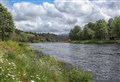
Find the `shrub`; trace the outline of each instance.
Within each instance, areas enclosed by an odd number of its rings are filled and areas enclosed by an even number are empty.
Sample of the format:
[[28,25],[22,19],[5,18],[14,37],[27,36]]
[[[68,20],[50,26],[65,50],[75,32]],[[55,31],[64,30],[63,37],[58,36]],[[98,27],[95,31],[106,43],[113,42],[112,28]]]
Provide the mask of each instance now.
[[69,82],[92,82],[93,78],[90,73],[84,71],[76,70],[74,70],[74,69],[70,71],[68,77],[69,75]]

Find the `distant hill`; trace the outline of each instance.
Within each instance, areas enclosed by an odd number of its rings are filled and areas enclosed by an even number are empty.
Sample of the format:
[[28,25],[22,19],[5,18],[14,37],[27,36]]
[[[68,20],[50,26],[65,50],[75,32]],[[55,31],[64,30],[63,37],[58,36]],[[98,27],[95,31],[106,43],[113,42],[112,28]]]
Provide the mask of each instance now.
[[16,36],[15,40],[17,41],[26,42],[30,42],[34,43],[39,42],[56,42],[63,41],[67,41],[69,37],[68,34],[56,35],[57,34],[47,33],[36,33],[30,32],[26,32],[16,29],[15,31],[16,35],[14,36]]

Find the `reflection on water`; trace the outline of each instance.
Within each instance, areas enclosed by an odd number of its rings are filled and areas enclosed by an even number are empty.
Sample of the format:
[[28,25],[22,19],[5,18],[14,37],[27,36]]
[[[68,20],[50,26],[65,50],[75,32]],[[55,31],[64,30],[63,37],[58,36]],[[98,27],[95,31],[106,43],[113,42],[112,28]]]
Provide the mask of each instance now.
[[50,55],[58,59],[63,61],[68,62],[79,68],[79,67],[90,71],[94,74],[95,78],[95,82],[120,82],[120,45],[114,44],[83,44],[79,44],[63,43],[35,43],[30,45],[36,49],[42,49],[44,52],[45,53]]

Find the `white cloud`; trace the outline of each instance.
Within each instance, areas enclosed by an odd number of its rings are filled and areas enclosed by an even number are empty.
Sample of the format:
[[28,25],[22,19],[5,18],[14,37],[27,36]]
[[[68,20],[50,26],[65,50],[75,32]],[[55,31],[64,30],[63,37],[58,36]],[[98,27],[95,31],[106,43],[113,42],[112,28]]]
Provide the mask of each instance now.
[[46,10],[44,9],[42,5],[36,5],[31,3],[25,2],[21,2],[23,3],[15,3],[13,6],[12,14],[13,14],[15,20],[18,21],[29,20],[33,20],[38,17],[43,15],[46,14]]
[[108,20],[110,17],[114,17],[120,15],[120,3],[119,1],[103,0],[67,0],[54,0],[54,3],[50,3],[46,2],[41,5],[39,5],[27,2],[15,3],[14,4],[11,12],[12,12],[17,28],[23,30],[27,31],[40,32],[49,32],[59,34],[64,33],[68,33],[71,28],[77,24],[81,26],[82,26],[90,21],[96,22],[95,21],[100,19],[104,19]]

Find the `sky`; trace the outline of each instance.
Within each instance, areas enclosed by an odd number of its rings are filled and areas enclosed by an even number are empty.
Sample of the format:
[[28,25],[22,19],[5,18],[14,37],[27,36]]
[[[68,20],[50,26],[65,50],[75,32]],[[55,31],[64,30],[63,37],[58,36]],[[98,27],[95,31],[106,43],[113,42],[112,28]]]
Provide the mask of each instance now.
[[105,19],[106,21],[116,16],[120,16],[120,1],[118,0],[2,0],[4,1],[3,3],[9,10],[13,16],[14,21],[17,29],[19,29],[25,31],[29,31],[36,32],[40,33],[40,32],[44,33],[48,33],[63,34],[67,34],[75,25],[79,25],[82,29],[84,26],[84,25],[91,21],[92,22],[94,22],[100,19]]

